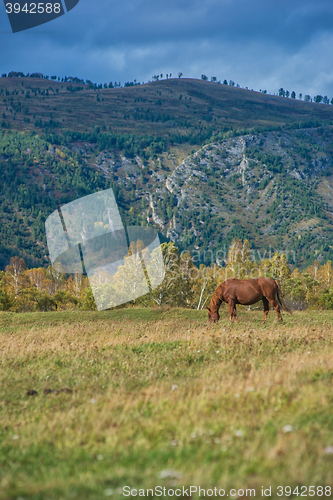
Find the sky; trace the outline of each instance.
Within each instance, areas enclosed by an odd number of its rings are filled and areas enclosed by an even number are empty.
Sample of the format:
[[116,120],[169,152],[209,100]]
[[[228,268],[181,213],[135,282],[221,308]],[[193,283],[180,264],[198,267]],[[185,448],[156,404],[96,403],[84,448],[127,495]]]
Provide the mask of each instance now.
[[98,83],[137,81],[146,83],[155,75],[166,74],[176,77],[180,71],[187,78],[200,78],[202,74],[222,80],[233,80],[242,87],[276,93],[280,87],[297,93],[333,97],[333,0],[325,0],[124,0],[116,2],[111,0],[80,0],[77,6],[61,17],[41,26],[17,33],[12,33],[4,4],[0,2],[0,74],[12,71],[39,72],[51,76],[75,76]]

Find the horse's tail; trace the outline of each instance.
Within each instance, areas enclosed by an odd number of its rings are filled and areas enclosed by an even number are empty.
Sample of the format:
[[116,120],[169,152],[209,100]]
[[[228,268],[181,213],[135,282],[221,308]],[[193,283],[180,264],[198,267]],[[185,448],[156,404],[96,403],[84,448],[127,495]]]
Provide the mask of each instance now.
[[278,301],[279,301],[281,306],[282,306],[284,310],[291,314],[293,314],[293,311],[289,308],[286,305],[283,298],[281,288],[279,282],[276,280],[274,280],[277,286],[277,295]]

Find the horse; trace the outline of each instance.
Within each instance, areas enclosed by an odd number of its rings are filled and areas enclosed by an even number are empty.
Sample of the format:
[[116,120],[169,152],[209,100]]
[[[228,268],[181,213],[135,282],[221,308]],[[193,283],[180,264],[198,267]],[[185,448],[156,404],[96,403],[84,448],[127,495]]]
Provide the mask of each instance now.
[[229,279],[225,281],[217,287],[211,299],[209,307],[207,306],[209,322],[217,322],[220,318],[219,309],[223,301],[229,304],[229,312],[230,322],[234,321],[237,322],[236,308],[236,304],[247,305],[252,305],[262,300],[264,308],[264,316],[261,323],[265,323],[269,310],[269,303],[276,310],[279,321],[283,321],[280,311],[280,306],[276,300],[276,296],[282,308],[292,315],[292,311],[285,305],[280,286],[277,280],[261,277],[254,279],[247,279],[243,280],[237,279]]

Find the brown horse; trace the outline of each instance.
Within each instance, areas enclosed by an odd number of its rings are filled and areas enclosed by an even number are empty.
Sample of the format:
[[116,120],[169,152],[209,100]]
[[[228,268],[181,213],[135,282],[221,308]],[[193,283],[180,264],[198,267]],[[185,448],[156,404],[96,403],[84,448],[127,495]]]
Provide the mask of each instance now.
[[265,323],[269,310],[269,303],[273,306],[277,313],[279,321],[282,321],[279,304],[276,300],[276,295],[283,309],[292,314],[292,311],[285,305],[279,283],[275,280],[262,277],[255,279],[248,279],[244,280],[234,279],[229,279],[225,281],[217,287],[213,295],[208,308],[208,313],[209,321],[215,322],[219,320],[219,309],[223,301],[229,304],[229,313],[230,321],[237,321],[236,310],[236,304],[250,305],[262,300],[264,308],[264,316],[261,323]]

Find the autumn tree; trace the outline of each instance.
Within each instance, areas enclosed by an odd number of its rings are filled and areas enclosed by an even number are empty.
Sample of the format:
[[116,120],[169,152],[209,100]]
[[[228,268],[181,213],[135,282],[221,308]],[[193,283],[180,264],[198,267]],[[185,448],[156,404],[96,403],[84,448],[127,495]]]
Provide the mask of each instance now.
[[51,266],[49,266],[46,271],[46,288],[49,295],[54,296],[56,292],[64,287],[66,275],[59,270],[55,267]]
[[2,271],[0,271],[0,311],[4,311],[9,310],[12,304],[11,296],[7,293],[4,280],[3,280],[5,273]]
[[255,276],[253,274],[257,267],[254,261],[249,242],[246,238],[243,243],[240,239],[234,238],[229,247],[227,259],[227,277],[233,277],[238,279],[251,278]]
[[330,289],[333,285],[333,272],[332,263],[329,259],[325,264],[321,266],[321,267],[318,271],[317,277],[319,282],[322,283],[324,289]]
[[89,286],[88,278],[83,276],[83,274],[79,273],[75,273],[75,274],[70,276],[66,282],[65,287],[66,291],[70,293],[72,295],[79,299],[81,296],[84,289],[88,286]]
[[272,258],[263,260],[260,265],[260,270],[262,275],[269,278],[278,279],[282,283],[291,276],[291,272],[287,260],[286,255],[283,253],[276,252]]
[[192,280],[193,300],[193,306],[198,310],[200,310],[207,306],[210,298],[213,293],[220,282],[224,280],[220,278],[220,268],[215,264],[206,267],[204,264],[200,264],[199,269],[197,269],[197,274],[196,279]]
[[35,269],[30,269],[26,271],[26,274],[29,278],[31,285],[35,287],[38,291],[45,290],[46,288],[46,269],[44,268],[33,268]]
[[21,290],[29,285],[29,281],[28,277],[23,273],[26,269],[26,265],[23,259],[16,256],[15,257],[11,257],[9,265],[6,266],[5,271],[5,280],[10,288],[14,293],[15,299],[17,299],[18,295]]
[[155,267],[158,266],[161,270],[163,272],[164,278],[161,284],[155,288],[150,293],[151,301],[159,306],[166,304],[176,305],[180,289],[183,284],[179,270],[180,270],[180,259],[179,250],[172,241],[168,243],[163,243],[160,248],[162,253],[163,258],[164,270],[160,265],[160,252],[155,249],[151,255],[151,265]]
[[193,281],[196,277],[197,268],[195,266],[191,257],[190,252],[183,252],[180,256],[179,265],[179,273],[181,278],[177,295],[177,302],[180,307],[190,307],[192,303],[193,295]]
[[116,298],[116,302],[121,303],[125,303],[131,300],[135,302],[137,298],[147,294],[149,292],[149,288],[147,279],[148,277],[144,269],[143,261],[145,254],[149,253],[148,248],[144,248],[143,242],[139,240],[131,242],[128,254],[124,259],[124,264],[119,266],[117,271],[114,276],[114,293]]

